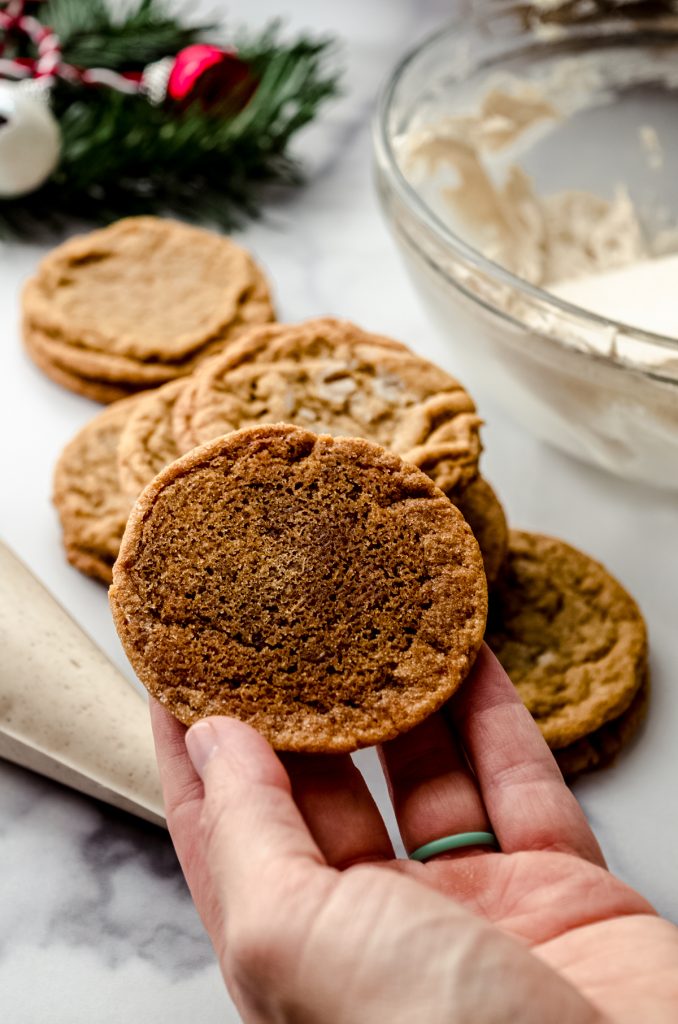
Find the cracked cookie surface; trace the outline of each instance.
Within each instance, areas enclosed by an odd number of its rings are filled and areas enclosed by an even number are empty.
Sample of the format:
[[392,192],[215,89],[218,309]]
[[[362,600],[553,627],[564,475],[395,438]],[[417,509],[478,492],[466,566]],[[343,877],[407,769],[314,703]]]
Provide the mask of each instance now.
[[152,391],[146,392],[129,417],[121,433],[117,453],[120,484],[124,492],[134,498],[164,467],[182,454],[176,442],[172,426],[172,418],[175,405],[188,382],[180,379]]
[[324,318],[294,324],[272,325],[255,330],[198,370],[176,408],[175,431],[180,445],[187,449],[233,430],[263,423],[287,422],[335,436],[354,436],[377,442],[423,470],[446,493],[462,488],[476,478],[481,447],[479,433],[481,422],[471,398],[458,381],[396,341],[364,331],[348,321]]
[[630,705],[647,674],[647,638],[644,620],[634,600],[601,564],[562,541],[542,535],[512,530],[509,536],[509,549],[505,568],[493,592],[486,641],[500,661],[552,748],[564,748],[621,715]]
[[114,403],[97,415],[83,427],[62,452],[55,469],[53,499],[61,521],[64,547],[69,561],[82,572],[108,583],[133,500],[122,492],[118,478],[117,446],[124,426],[141,399],[134,396]]
[[355,438],[334,438],[284,424],[240,430],[195,449],[166,468],[142,493],[130,517],[114,572],[111,603],[118,632],[137,675],[155,697],[186,725],[208,714],[231,714],[257,727],[278,750],[339,752],[381,742],[415,725],[447,700],[467,675],[481,643],[486,615],[486,585],[479,548],[462,516],[424,474],[377,445]]
[[253,326],[275,320],[269,287],[264,274],[249,253],[227,237],[169,219],[148,216],[126,218],[100,230],[70,239],[43,258],[34,277],[26,282],[22,297],[24,341],[29,354],[40,367],[65,386],[106,400],[115,387],[131,390],[160,384],[189,374],[202,360],[224,349]]

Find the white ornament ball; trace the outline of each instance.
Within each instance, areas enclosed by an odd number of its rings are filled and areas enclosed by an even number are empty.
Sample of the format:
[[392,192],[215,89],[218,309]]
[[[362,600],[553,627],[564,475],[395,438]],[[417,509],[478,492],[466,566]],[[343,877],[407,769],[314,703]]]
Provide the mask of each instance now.
[[1,81],[0,86],[0,198],[13,198],[33,191],[45,182],[58,163],[61,145],[60,126],[49,109],[47,96],[34,88],[35,83]]

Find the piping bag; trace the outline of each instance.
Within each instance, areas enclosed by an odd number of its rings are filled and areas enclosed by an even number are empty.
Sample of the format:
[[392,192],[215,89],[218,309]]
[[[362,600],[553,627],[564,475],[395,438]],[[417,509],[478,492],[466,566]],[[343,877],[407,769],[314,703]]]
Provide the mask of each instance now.
[[163,806],[147,703],[25,566],[1,541],[0,544],[0,756],[155,824],[165,826]]

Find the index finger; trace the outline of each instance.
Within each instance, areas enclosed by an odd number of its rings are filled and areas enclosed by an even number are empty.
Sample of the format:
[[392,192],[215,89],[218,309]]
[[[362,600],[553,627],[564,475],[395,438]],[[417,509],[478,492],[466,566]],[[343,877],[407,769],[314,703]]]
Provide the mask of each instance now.
[[537,726],[502,667],[487,646],[483,645],[470,676],[449,705],[449,710],[477,778],[483,799],[502,850],[507,853],[529,850],[551,850],[573,854],[605,867],[603,855],[580,806],[564,781],[557,765]]

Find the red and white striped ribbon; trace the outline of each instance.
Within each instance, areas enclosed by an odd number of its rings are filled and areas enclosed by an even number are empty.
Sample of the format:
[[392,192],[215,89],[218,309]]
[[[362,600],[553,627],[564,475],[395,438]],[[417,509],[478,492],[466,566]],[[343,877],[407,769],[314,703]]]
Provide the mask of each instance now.
[[28,37],[37,49],[37,58],[15,59],[1,57],[5,47],[5,39],[0,38],[0,76],[18,79],[33,78],[47,84],[57,78],[89,85],[103,85],[125,93],[137,93],[141,91],[141,76],[135,73],[121,74],[109,69],[80,69],[63,61],[60,41],[55,31],[32,16],[25,13],[26,0],[10,0],[0,11],[0,32],[6,35],[11,32],[18,32]]

